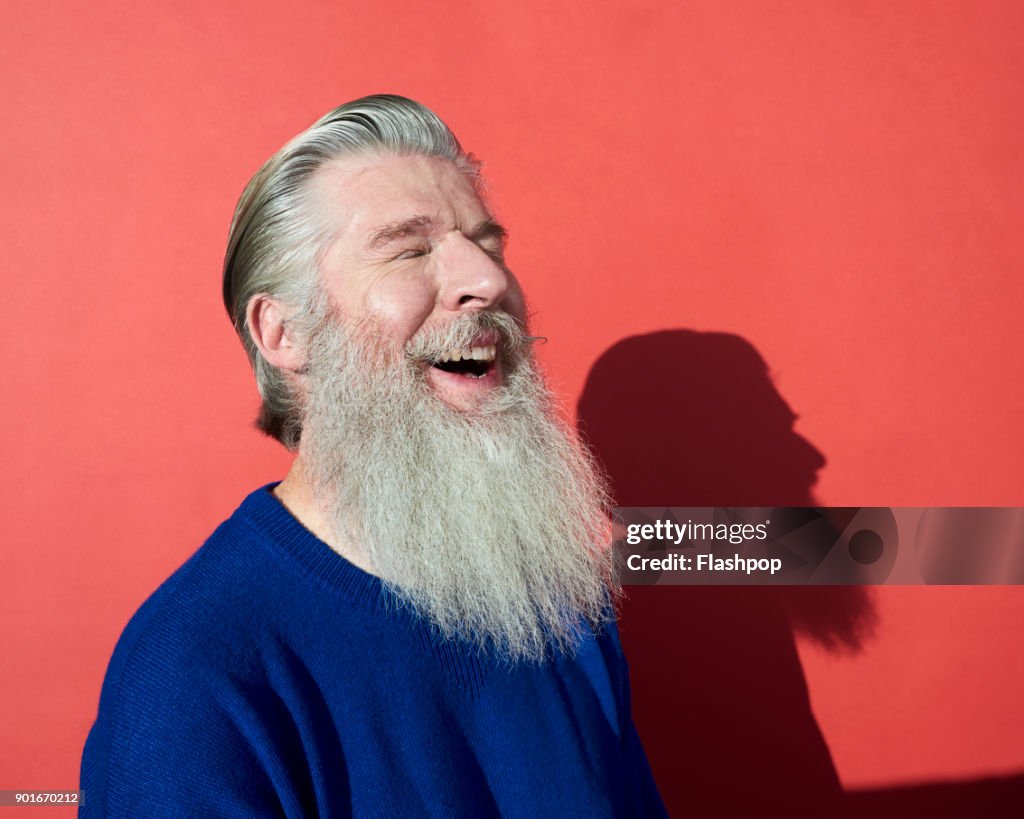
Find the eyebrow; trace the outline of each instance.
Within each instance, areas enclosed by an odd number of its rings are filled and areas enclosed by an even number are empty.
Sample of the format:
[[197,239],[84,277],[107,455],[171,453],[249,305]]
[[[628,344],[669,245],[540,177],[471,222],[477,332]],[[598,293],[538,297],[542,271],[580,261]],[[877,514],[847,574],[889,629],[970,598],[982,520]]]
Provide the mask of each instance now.
[[505,227],[492,218],[488,218],[479,224],[465,236],[473,241],[488,238],[497,238],[504,242],[508,239],[508,232]]
[[382,226],[373,232],[368,243],[369,249],[378,249],[398,239],[407,238],[411,236],[421,236],[429,233],[434,224],[434,220],[430,217],[425,215],[418,215],[401,221]]
[[[432,217],[424,215],[417,215],[407,219],[380,227],[371,234],[367,245],[370,250],[380,249],[394,241],[411,237],[421,237],[429,234],[436,224]],[[502,225],[493,219],[488,218],[468,232],[463,231],[464,235],[471,240],[476,241],[487,238],[499,238],[504,242],[507,238],[508,232]]]

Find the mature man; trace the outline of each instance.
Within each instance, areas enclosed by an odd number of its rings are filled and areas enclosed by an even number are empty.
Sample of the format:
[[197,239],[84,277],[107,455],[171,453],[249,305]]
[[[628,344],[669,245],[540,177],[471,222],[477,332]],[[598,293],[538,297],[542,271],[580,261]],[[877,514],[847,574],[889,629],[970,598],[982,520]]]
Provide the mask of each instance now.
[[433,112],[405,98],[375,95],[339,107],[287,144],[251,179],[234,214],[225,267],[224,300],[254,367],[263,403],[257,425],[298,454],[285,480],[252,493],[194,556],[151,597],[129,624],[114,654],[82,762],[83,816],[649,816],[664,812],[631,719],[626,669],[610,612],[613,601],[606,494],[588,456],[560,420],[530,358],[523,293],[503,260],[505,233],[483,201],[477,163]]

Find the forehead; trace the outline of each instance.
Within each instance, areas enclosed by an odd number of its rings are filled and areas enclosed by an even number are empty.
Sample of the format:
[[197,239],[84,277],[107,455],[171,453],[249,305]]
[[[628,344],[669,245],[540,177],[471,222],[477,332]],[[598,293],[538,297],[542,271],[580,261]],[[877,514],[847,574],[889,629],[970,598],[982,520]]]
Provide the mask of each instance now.
[[365,156],[339,158],[331,161],[318,170],[311,183],[312,200],[318,214],[327,221],[327,226],[333,238],[349,244],[364,242],[383,226],[418,217],[427,217],[441,229],[458,229],[477,224],[491,216],[472,181],[449,160],[417,155]]

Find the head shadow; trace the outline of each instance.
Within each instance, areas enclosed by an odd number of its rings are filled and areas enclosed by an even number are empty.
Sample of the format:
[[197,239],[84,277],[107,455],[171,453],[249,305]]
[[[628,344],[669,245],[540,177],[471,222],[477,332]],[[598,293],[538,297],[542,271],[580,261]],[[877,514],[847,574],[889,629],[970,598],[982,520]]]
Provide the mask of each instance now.
[[[857,651],[873,626],[873,610],[866,590],[859,587],[806,587],[640,586],[627,588],[621,614],[622,632],[631,663],[635,717],[668,807],[694,816],[756,813],[766,798],[797,812],[837,805],[843,797],[829,751],[812,712],[793,632],[803,633],[829,650]],[[767,363],[749,342],[733,334],[675,329],[630,337],[613,344],[593,365],[578,404],[579,430],[606,471],[617,506],[816,506],[813,489],[826,457],[793,429],[797,416],[773,384]],[[740,790],[732,785],[738,775],[748,784]]]
[[797,417],[772,383],[766,363],[753,346],[735,334],[666,330],[618,341],[594,363],[578,406],[581,432],[594,449],[611,480],[617,505],[736,506],[813,505],[812,488],[825,461],[824,455],[792,428]]

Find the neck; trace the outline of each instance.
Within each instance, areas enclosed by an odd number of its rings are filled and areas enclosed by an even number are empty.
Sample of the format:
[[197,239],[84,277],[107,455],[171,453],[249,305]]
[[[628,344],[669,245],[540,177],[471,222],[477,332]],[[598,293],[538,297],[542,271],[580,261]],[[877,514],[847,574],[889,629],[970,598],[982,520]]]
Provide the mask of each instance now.
[[315,497],[312,484],[305,469],[304,459],[300,453],[293,463],[287,475],[273,491],[277,498],[293,516],[309,531],[356,567],[368,573],[376,575],[372,565],[361,547],[356,544],[341,541],[333,532]]

